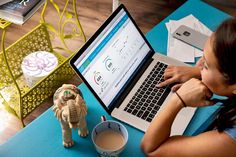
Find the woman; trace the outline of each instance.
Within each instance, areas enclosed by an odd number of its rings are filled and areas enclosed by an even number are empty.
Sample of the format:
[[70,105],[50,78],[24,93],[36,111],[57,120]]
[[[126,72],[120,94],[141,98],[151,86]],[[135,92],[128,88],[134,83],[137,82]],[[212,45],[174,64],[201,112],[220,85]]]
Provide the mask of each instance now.
[[[185,67],[170,67],[165,70],[165,81],[158,86],[162,86],[173,83],[181,83],[188,80],[188,81],[181,85],[176,85],[171,89],[175,92],[163,111],[153,120],[144,136],[142,140],[141,147],[144,152],[147,156],[159,156],[157,157],[166,156],[175,157],[179,156],[202,157],[206,156],[213,157],[211,156],[218,157],[236,157],[236,78],[236,19],[229,19],[222,23],[213,35],[208,40],[205,45],[204,51],[204,55],[200,62],[201,69],[198,67],[189,68]],[[191,107],[199,107],[212,105],[214,104],[210,99],[213,93],[216,94],[228,97],[228,99],[224,104],[219,113],[214,123],[213,129],[192,137],[180,136],[170,136],[171,126],[176,116],[181,109],[184,109],[184,106]],[[190,76],[195,78],[189,80]]]

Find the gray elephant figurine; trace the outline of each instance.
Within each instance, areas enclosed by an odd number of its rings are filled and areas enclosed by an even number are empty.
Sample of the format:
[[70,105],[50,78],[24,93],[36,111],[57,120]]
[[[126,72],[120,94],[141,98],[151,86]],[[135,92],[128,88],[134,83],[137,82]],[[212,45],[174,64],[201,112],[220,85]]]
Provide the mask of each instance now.
[[72,138],[72,128],[78,128],[78,134],[82,137],[86,137],[88,134],[87,124],[85,118],[87,114],[87,107],[84,100],[83,99],[82,94],[79,89],[75,86],[70,84],[63,84],[54,94],[53,99],[54,107],[53,105],[53,110],[57,119],[60,121],[61,126],[62,130],[63,142],[64,147],[70,147],[74,145],[74,142]]

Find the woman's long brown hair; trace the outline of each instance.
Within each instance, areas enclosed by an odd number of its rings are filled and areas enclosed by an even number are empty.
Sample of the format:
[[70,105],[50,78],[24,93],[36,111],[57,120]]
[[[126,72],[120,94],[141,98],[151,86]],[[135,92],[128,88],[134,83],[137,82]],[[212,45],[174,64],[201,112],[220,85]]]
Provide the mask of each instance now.
[[[232,18],[223,22],[217,29],[214,35],[213,50],[214,54],[216,57],[218,64],[220,73],[221,72],[222,72],[226,79],[228,84],[236,84],[236,31],[236,18]],[[234,125],[236,125],[236,95],[234,96],[228,98],[228,99],[223,105],[219,112],[215,122],[217,130],[221,132],[222,131],[227,128],[231,128]]]

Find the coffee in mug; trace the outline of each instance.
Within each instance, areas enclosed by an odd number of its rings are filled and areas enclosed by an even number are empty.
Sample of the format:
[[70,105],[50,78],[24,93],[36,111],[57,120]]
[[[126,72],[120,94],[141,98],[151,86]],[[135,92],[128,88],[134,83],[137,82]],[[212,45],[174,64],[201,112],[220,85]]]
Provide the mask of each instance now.
[[97,151],[101,156],[118,156],[118,154],[122,152],[123,148],[124,149],[128,139],[128,133],[125,127],[120,123],[115,121],[107,120],[108,121],[104,121],[95,126],[92,132],[92,140]]
[[125,140],[123,136],[119,133],[115,131],[111,130],[107,130],[105,131],[104,131],[98,134],[95,140],[95,143],[100,147],[107,150],[115,150],[120,148],[125,144]]

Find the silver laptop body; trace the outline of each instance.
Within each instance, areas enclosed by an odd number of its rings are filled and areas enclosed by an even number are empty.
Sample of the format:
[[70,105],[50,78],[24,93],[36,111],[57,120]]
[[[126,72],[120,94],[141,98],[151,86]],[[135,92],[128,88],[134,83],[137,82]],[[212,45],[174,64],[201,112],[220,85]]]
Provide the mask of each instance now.
[[[82,79],[104,108],[111,116],[128,124],[145,132],[151,122],[165,106],[165,105],[172,94],[169,87],[159,89],[155,86],[162,80],[156,81],[156,77],[160,75],[163,82],[163,66],[172,65],[186,66],[186,64],[171,58],[155,53],[153,49],[139,29],[130,15],[124,5],[120,5],[98,30],[78,52],[70,61],[72,67]],[[193,108],[184,108],[177,116],[173,124],[171,135],[183,134],[195,111]],[[162,73],[158,70],[162,68]]]

